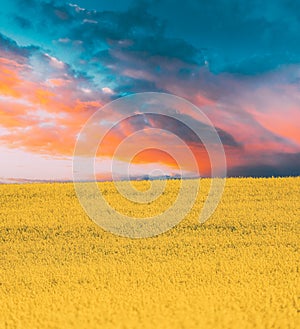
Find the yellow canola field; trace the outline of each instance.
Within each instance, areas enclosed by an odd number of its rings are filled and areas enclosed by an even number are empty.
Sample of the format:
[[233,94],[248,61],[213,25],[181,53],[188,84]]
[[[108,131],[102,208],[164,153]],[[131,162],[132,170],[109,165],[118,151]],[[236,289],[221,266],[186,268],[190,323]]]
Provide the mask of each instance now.
[[[203,204],[210,182],[209,178],[201,180],[201,190],[194,208],[174,229],[156,237],[144,239],[132,239],[116,236],[103,230],[88,218],[78,201],[72,183],[0,185],[0,328],[90,328],[144,328],[206,328],[210,329],[227,328],[300,328],[299,249],[300,177],[259,179],[243,178],[227,179],[223,198],[213,216],[204,224],[198,224],[198,214]],[[139,212],[141,216],[163,210],[170,200],[174,201],[174,193],[178,188],[179,181],[167,181],[166,191],[157,205],[135,205],[121,198],[111,183],[100,183],[100,188],[105,191],[109,203],[128,214]],[[135,182],[135,187],[140,190],[147,190],[149,182]]]

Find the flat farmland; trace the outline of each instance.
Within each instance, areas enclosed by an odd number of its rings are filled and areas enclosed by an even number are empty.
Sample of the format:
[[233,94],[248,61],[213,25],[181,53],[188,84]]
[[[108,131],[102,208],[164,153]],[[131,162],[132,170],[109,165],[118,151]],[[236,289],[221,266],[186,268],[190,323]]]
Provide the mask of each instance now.
[[[208,191],[210,179],[202,179],[200,191],[194,206],[176,227],[158,236],[145,239],[132,239],[117,236],[105,231],[89,219],[79,203],[72,183],[45,183],[0,185],[0,328],[144,328],[212,328],[299,328],[300,318],[299,243],[300,223],[300,178],[227,178],[223,197],[212,217],[202,225],[197,220]],[[158,205],[152,204],[141,205],[121,199],[111,183],[99,183],[99,188],[104,189],[109,203],[120,211],[130,215],[134,213],[144,217],[148,214],[162,212],[170,201],[174,202],[178,188],[179,180],[166,181],[166,190]],[[136,189],[142,191],[149,187],[149,181],[134,182]]]

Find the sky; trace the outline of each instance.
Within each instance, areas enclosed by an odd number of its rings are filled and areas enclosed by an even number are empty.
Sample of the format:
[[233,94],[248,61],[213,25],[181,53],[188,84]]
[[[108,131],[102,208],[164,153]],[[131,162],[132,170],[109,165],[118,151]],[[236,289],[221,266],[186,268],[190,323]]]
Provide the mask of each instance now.
[[[72,157],[79,132],[87,120],[105,104],[125,96],[143,92],[160,92],[180,96],[199,107],[211,121],[218,131],[226,153],[228,176],[283,176],[300,175],[300,4],[297,0],[251,1],[246,0],[176,1],[166,0],[130,1],[78,0],[73,2],[33,0],[10,0],[0,5],[0,181],[7,182],[34,180],[70,180],[72,176]],[[206,159],[202,157],[203,145],[192,138],[190,132],[174,122],[146,118],[139,120],[125,122],[107,136],[107,145],[116,147],[134,129],[171,127],[171,133],[176,134],[194,151],[204,175],[209,175]],[[156,170],[173,175],[178,175],[178,167],[170,156],[159,150],[160,145],[156,142],[157,149],[148,150],[133,158],[131,166],[133,176],[147,176]],[[98,159],[97,174],[100,180],[108,178],[112,159],[121,167],[125,157],[114,157],[112,147],[106,147]],[[183,171],[187,176],[196,174],[183,163]],[[175,143],[172,148],[179,150],[180,145]],[[188,117],[191,123],[195,118]]]

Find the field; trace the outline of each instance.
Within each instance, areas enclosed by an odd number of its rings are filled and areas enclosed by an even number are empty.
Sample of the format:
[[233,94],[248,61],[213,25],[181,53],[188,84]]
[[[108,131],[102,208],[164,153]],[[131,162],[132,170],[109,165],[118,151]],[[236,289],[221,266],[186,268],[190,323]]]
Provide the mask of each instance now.
[[[78,201],[71,183],[7,185],[0,185],[0,328],[108,328],[206,328],[210,329],[227,328],[300,328],[299,236],[300,230],[300,177],[294,178],[227,179],[223,198],[213,216],[205,224],[199,224],[197,220],[209,183],[208,179],[202,180],[200,193],[194,207],[177,227],[159,236],[145,239],[131,239],[116,236],[103,230],[88,218]],[[129,213],[137,211],[144,215],[152,210],[149,204],[146,209],[121,201],[110,183],[102,183],[101,188],[105,187],[109,201]],[[169,181],[164,197],[160,204],[161,208],[174,197],[177,181]],[[135,187],[146,190],[148,182],[138,182]]]

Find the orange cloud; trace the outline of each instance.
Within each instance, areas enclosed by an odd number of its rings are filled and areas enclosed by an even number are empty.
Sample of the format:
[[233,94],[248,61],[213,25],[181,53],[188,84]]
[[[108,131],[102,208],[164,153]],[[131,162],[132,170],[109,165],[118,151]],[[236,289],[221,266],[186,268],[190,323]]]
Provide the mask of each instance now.
[[179,167],[177,161],[170,155],[166,152],[162,150],[153,148],[149,149],[146,149],[140,152],[133,157],[132,162],[133,163],[138,164],[142,164],[153,163],[153,162],[157,163],[166,164],[170,167],[177,169],[179,169]]
[[[78,133],[87,119],[105,103],[104,96],[94,91],[93,87],[86,87],[87,81],[73,77],[67,70],[67,66],[51,57],[51,73],[43,77],[37,76],[33,68],[28,65],[19,63],[11,59],[0,57],[0,112],[1,118],[0,127],[5,128],[5,132],[0,137],[0,142],[8,147],[22,149],[41,154],[68,156],[72,155]],[[224,99],[225,107],[218,107],[219,103],[193,85],[193,81],[187,81],[186,84],[172,83],[171,78],[163,78],[157,82],[157,86],[178,94],[191,100],[203,110],[218,128],[233,134],[234,138],[243,147],[237,147],[229,144],[225,146],[228,166],[232,167],[254,163],[260,158],[267,163],[273,161],[272,156],[268,159],[267,155],[277,152],[291,153],[299,150],[300,141],[298,92],[294,87],[281,86],[283,93],[286,97],[277,97],[271,89],[260,89],[255,91],[256,95],[239,93],[232,104],[227,104]],[[166,145],[176,149],[180,161],[176,161],[169,155],[160,149],[164,141],[163,135],[155,138],[146,135],[139,141],[142,145],[151,139],[152,149],[141,152],[132,159],[133,163],[142,165],[154,162],[164,164],[177,171],[179,162],[183,170],[194,171],[195,169],[185,157],[185,150],[177,145]],[[144,122],[145,128],[149,123],[163,130],[166,126],[170,127],[172,132],[184,140],[195,156],[200,173],[209,176],[211,172],[210,161],[206,150],[200,143],[196,143],[188,132],[171,120],[165,123],[162,119],[148,118],[148,122]],[[125,138],[143,127],[143,121],[124,121],[110,131],[104,139],[99,150],[99,155],[108,157],[112,157],[117,147]],[[135,146],[129,144],[124,152],[117,155],[122,162]],[[187,110],[183,106],[180,110],[181,114],[186,114]],[[146,75],[142,77],[150,80],[156,78]],[[197,122],[197,112],[193,118]]]
[[4,58],[0,58],[0,94],[2,95],[16,97],[20,97],[21,93],[17,90],[17,86],[19,85],[21,81],[19,77],[18,78],[18,73],[13,69],[14,67],[18,69],[19,68],[19,64],[11,60],[8,60]]
[[31,77],[35,74],[30,67],[5,58],[0,58],[0,104],[1,126],[8,129],[9,132],[0,137],[0,143],[9,147],[25,149],[32,152],[61,155],[72,155],[77,135],[81,127],[90,115],[102,106],[102,102],[95,100],[95,96],[91,95],[89,100],[85,94],[80,95],[80,89],[77,82],[74,78],[70,77],[66,80],[60,78],[41,81],[36,81]]
[[[10,134],[1,136],[1,141],[7,146],[24,149],[38,153],[54,155],[72,155],[76,141],[76,137],[85,121],[104,104],[98,100],[98,96],[86,92],[79,86],[80,82],[70,76],[46,78],[42,81],[37,81],[31,76],[35,74],[28,66],[24,75],[24,67],[15,62],[4,59],[1,63],[3,69],[0,73],[0,79],[7,82],[5,86],[7,95],[11,97],[10,102],[2,101],[3,127],[10,128]],[[101,156],[112,157],[116,149],[123,139],[136,131],[140,124],[139,122],[122,122],[119,126],[111,130],[104,140],[100,147]],[[174,169],[178,169],[178,164],[171,156],[159,149],[162,144],[162,138],[151,140],[153,149],[142,152],[133,158],[132,162],[138,164],[145,164],[153,162],[160,163]],[[209,175],[210,171],[210,163],[205,148],[186,141],[195,156],[198,165],[202,174]],[[185,151],[177,146],[180,164],[183,170],[196,170],[185,158]],[[207,106],[213,106],[215,102],[198,92],[196,96],[198,105]],[[127,146],[126,153],[130,153],[131,145]],[[59,71],[63,70],[65,66],[59,65]],[[122,161],[122,154],[118,155]],[[185,113],[184,107],[181,113]]]
[[32,99],[36,101],[34,102],[44,106],[48,105],[51,101],[52,99],[55,95],[54,93],[46,89],[38,88],[37,88],[34,93],[34,98]]

